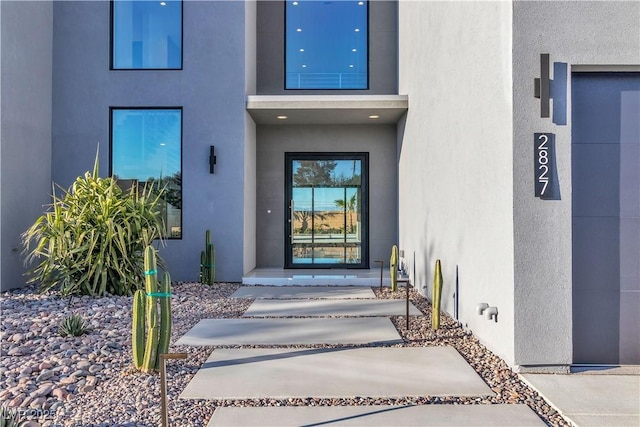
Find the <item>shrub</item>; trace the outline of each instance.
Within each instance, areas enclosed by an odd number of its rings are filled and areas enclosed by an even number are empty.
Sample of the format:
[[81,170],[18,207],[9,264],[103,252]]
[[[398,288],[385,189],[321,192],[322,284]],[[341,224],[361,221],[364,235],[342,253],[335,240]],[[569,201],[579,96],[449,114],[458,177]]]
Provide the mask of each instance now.
[[77,337],[82,335],[87,332],[88,326],[84,319],[80,315],[76,314],[72,314],[65,317],[62,321],[59,327],[59,333],[62,337],[71,336]]
[[98,177],[98,156],[96,156],[93,170],[77,178],[68,190],[56,186],[62,193],[57,196],[55,186],[50,209],[37,219],[33,225],[22,234],[22,242],[27,263],[42,259],[37,265],[27,272],[30,277],[27,283],[40,282],[42,292],[58,287],[62,295],[86,295],[102,296],[106,294],[130,295],[144,283],[143,260],[143,250],[157,238],[163,239],[165,229],[161,211],[163,189],[155,189],[151,186],[133,186],[127,191],[122,191],[114,177],[102,178]]

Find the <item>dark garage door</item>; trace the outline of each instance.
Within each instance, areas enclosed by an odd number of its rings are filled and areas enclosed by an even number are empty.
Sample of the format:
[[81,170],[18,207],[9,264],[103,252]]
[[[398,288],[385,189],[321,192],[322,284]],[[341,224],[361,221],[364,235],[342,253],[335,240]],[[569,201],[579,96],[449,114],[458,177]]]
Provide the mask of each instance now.
[[572,209],[573,253],[573,335],[574,363],[605,364],[640,364],[640,73],[572,73]]

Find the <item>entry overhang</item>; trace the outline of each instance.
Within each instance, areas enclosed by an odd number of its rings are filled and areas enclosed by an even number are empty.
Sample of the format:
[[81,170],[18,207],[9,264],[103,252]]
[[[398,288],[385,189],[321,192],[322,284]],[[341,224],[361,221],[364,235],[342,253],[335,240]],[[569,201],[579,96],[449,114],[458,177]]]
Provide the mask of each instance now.
[[398,122],[408,109],[408,95],[248,95],[247,100],[247,110],[257,124],[278,124],[282,125],[301,124],[394,124]]

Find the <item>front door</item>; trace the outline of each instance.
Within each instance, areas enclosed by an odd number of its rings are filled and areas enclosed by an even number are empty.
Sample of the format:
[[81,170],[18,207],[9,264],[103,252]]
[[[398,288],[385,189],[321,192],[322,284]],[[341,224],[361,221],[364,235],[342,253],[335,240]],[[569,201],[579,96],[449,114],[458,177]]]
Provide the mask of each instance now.
[[368,268],[368,153],[285,153],[286,201],[286,221],[285,268]]

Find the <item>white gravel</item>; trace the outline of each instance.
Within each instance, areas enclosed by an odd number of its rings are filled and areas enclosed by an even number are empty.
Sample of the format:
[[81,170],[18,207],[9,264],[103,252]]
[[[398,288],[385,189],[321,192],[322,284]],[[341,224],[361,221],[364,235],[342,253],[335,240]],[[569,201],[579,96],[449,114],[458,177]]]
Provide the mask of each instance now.
[[[160,380],[158,374],[143,374],[133,368],[131,357],[131,297],[77,298],[61,298],[55,293],[38,294],[32,287],[1,294],[0,350],[0,401],[14,408],[31,420],[30,426],[156,426],[160,424]],[[187,360],[175,360],[167,362],[169,406],[171,426],[206,426],[216,406],[281,406],[414,404],[474,404],[527,403],[548,425],[569,426],[567,422],[534,391],[521,381],[506,363],[482,346],[474,336],[460,327],[449,317],[443,315],[439,332],[431,330],[430,307],[424,298],[412,291],[411,300],[426,316],[411,317],[410,331],[406,330],[404,316],[394,316],[392,320],[405,342],[397,346],[427,346],[450,345],[457,349],[497,395],[491,398],[463,398],[411,397],[403,399],[385,399],[361,397],[350,399],[275,399],[210,401],[177,399],[180,393],[210,354],[214,347],[171,346],[170,352],[188,353]],[[218,283],[211,286],[194,283],[178,283],[173,286],[172,310],[173,320],[172,343],[203,318],[239,318],[254,300],[229,298],[240,284]],[[63,318],[73,313],[79,314],[88,321],[91,327],[88,333],[79,337],[60,337],[57,328]],[[373,288],[378,298],[404,298],[404,291],[392,292],[388,289]]]

